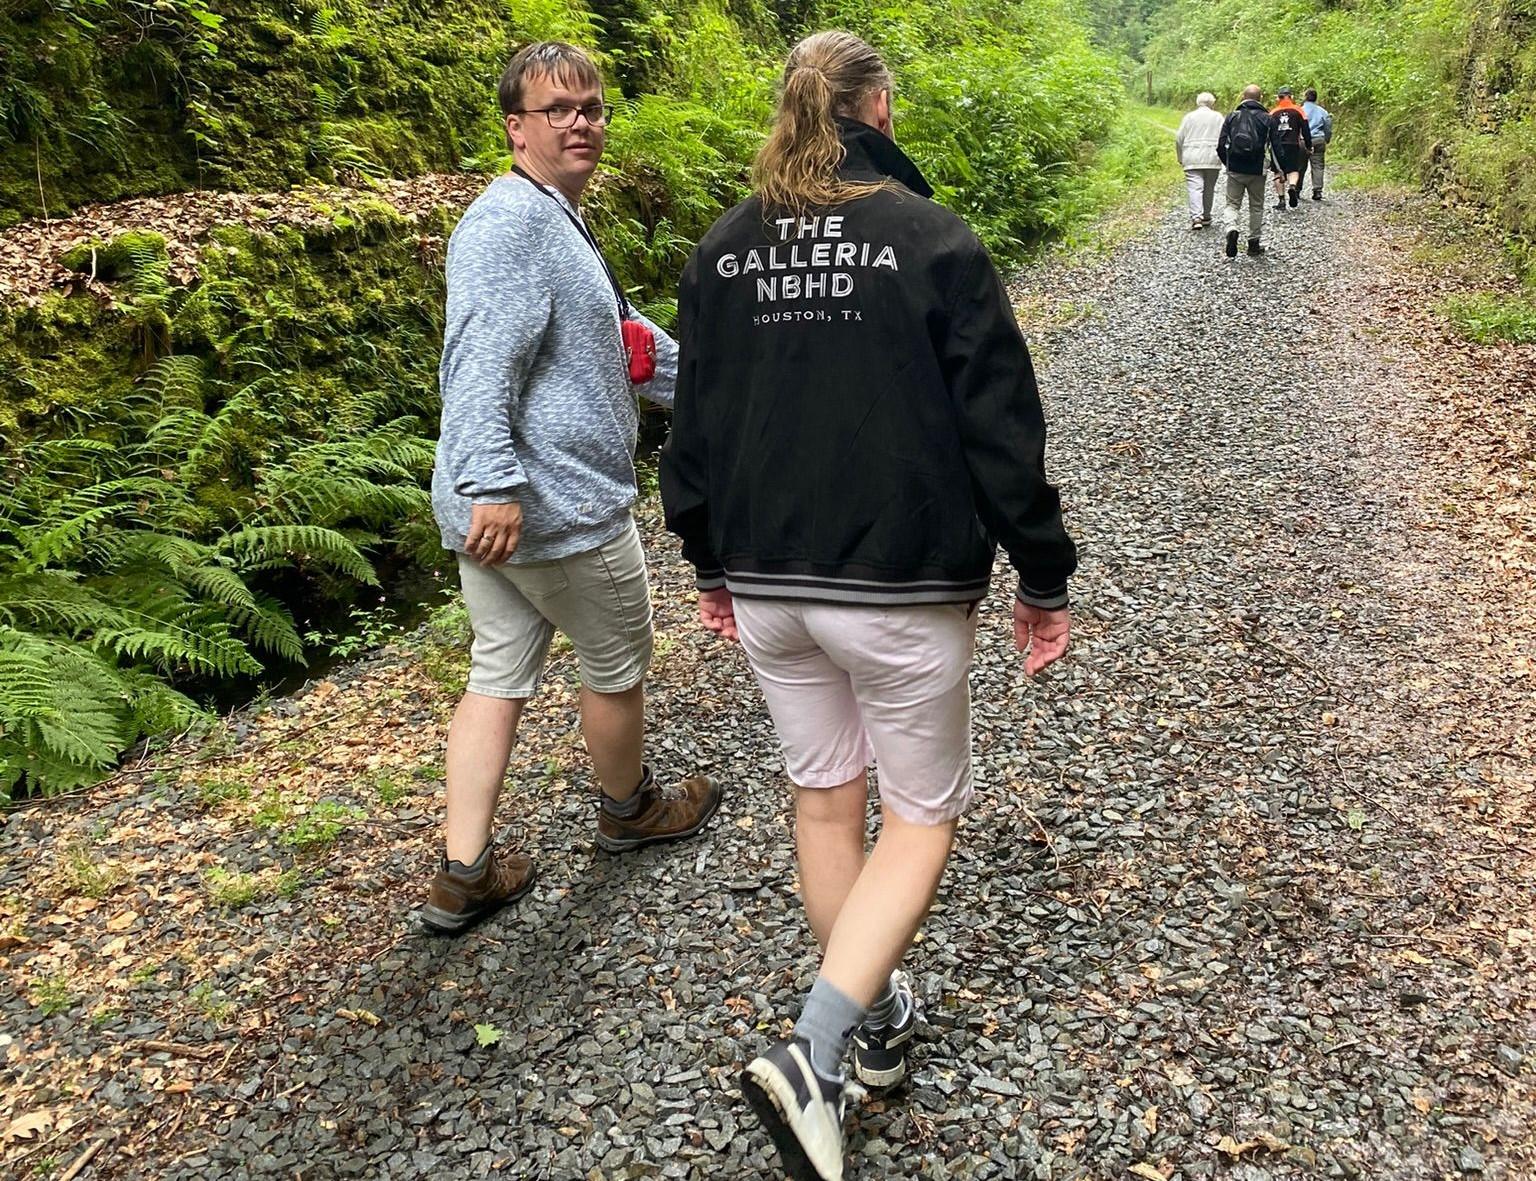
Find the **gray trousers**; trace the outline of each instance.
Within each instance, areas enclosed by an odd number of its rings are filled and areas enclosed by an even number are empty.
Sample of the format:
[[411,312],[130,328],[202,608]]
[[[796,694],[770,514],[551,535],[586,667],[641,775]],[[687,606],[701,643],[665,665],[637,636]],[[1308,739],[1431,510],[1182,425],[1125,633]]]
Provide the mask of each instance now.
[[1266,202],[1265,181],[1263,174],[1236,174],[1228,172],[1226,182],[1226,214],[1225,223],[1227,230],[1239,230],[1243,198],[1247,196],[1248,208],[1248,237],[1255,240],[1261,236]]
[[1185,172],[1188,190],[1189,214],[1192,221],[1199,219],[1210,219],[1212,212],[1220,168],[1186,168]]
[[1321,144],[1314,147],[1310,160],[1311,188],[1315,191],[1320,192],[1324,186],[1326,144]]

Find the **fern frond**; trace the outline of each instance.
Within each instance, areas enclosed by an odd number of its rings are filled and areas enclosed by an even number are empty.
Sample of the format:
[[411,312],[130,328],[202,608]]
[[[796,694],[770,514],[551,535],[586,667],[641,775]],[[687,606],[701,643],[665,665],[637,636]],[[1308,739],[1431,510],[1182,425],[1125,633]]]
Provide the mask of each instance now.
[[253,646],[291,661],[300,662],[304,661],[304,646],[288,611],[280,602],[267,596],[261,596],[249,607],[234,605],[227,612],[227,617],[233,627],[242,633]]
[[209,713],[190,698],[153,676],[133,669],[122,673],[123,684],[129,698],[133,721],[138,732],[153,735],[185,729],[194,723],[209,718]]
[[280,524],[274,525],[249,526],[223,538],[220,546],[242,560],[260,563],[267,560],[303,557],[330,567],[369,585],[378,585],[378,580],[371,564],[345,536],[333,529],[317,526]]
[[202,597],[228,606],[251,610],[256,609],[256,601],[250,589],[233,569],[222,565],[187,566],[176,571],[178,577],[190,588]]
[[137,620],[125,619],[123,625],[96,629],[92,637],[91,644],[104,648],[120,658],[150,662],[168,672],[180,667],[203,673],[224,677],[260,673],[263,669],[241,641],[227,634],[227,629],[217,625],[199,630],[171,625],[141,616]]
[[188,354],[171,354],[158,359],[138,380],[139,387],[159,404],[161,415],[173,407],[183,408],[192,407],[202,410],[204,384],[206,376],[206,362],[200,357]]

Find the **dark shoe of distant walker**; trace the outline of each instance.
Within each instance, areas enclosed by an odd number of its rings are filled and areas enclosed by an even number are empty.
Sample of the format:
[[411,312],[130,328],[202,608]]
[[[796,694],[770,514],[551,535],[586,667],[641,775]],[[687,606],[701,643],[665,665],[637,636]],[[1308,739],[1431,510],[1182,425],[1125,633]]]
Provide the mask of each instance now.
[[774,1142],[788,1175],[795,1181],[842,1181],[844,1168],[844,1083],[824,1078],[812,1069],[809,1043],[801,1037],[783,1041],[752,1061],[742,1075],[742,1094]]
[[1312,189],[1312,200],[1315,202],[1321,202],[1323,199],[1323,190],[1319,188]]
[[1204,228],[1206,223],[1200,218],[1192,218],[1190,227],[1191,231],[1198,231]]
[[915,1000],[910,982],[905,973],[898,972],[893,975],[892,986],[898,994],[897,1017],[890,1024],[862,1025],[855,1031],[852,1039],[854,1072],[860,1083],[870,1088],[891,1088],[901,1083],[908,1073],[907,1046],[914,1036],[916,1024]]
[[1291,185],[1288,190],[1289,200],[1289,204],[1291,208],[1297,208],[1299,201],[1299,185]]
[[1249,238],[1247,245],[1247,254],[1251,257],[1257,257],[1267,254],[1266,250],[1261,244],[1260,240],[1256,238]]
[[1282,197],[1276,204],[1274,208],[1277,211],[1284,211],[1287,207],[1285,199]]
[[637,793],[640,799],[638,811],[628,819],[614,816],[606,809],[600,809],[596,841],[600,848],[609,853],[622,853],[657,844],[685,839],[703,830],[717,809],[722,795],[720,785],[710,776],[697,776],[684,779],[674,788],[665,791],[657,786],[650,768],[646,767]]
[[1212,216],[1207,214],[1200,217],[1200,224],[1202,228],[1209,228],[1212,224]]
[[423,928],[432,935],[459,935],[529,891],[535,880],[535,867],[528,857],[498,849],[492,843],[478,871],[466,873],[452,869],[445,857],[431,884],[427,904],[419,915]]
[[1228,258],[1236,258],[1238,251],[1239,230],[1233,229],[1226,234],[1225,253]]

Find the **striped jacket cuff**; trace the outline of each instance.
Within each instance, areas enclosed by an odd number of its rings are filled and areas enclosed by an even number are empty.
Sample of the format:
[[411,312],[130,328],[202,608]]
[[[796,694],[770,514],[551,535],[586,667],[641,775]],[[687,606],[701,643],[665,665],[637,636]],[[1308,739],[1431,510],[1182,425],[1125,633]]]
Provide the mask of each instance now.
[[706,570],[699,568],[696,572],[696,589],[700,591],[710,591],[724,588],[726,584],[725,572],[721,569]]
[[1016,595],[1018,602],[1044,610],[1057,610],[1067,608],[1069,604],[1068,585],[1064,582],[1054,589],[1047,591],[1040,591],[1027,587],[1021,578]]

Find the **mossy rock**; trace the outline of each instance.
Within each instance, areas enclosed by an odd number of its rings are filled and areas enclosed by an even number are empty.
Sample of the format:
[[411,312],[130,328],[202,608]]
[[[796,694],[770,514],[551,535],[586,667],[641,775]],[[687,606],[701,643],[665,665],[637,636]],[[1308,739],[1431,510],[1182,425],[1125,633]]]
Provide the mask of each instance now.
[[162,261],[168,259],[166,239],[160,234],[149,231],[128,231],[107,241],[91,240],[72,247],[61,256],[61,264],[70,270],[106,281],[129,279],[144,262],[151,259]]
[[119,404],[132,394],[135,381],[147,362],[138,348],[136,326],[89,295],[63,296],[54,293],[35,306],[0,310],[0,366],[10,378],[0,385],[0,439],[11,444],[32,433],[53,433],[49,425],[71,421],[76,410],[94,411]]

